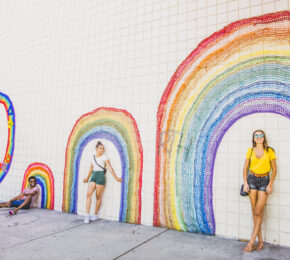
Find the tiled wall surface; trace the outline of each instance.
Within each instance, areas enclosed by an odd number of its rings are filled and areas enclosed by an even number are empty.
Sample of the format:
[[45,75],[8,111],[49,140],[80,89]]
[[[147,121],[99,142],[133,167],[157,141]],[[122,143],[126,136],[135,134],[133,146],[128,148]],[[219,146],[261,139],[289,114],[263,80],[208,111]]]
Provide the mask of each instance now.
[[[144,153],[142,197],[142,224],[152,225],[154,182],[156,120],[157,109],[162,94],[168,82],[178,66],[197,45],[202,40],[231,22],[245,18],[283,10],[289,10],[289,0],[190,0],[138,1],[126,0],[104,1],[42,1],[38,0],[26,1],[0,1],[0,73],[1,91],[9,96],[14,105],[16,117],[16,131],[14,157],[9,173],[0,185],[0,200],[6,200],[20,192],[24,171],[31,162],[41,162],[47,164],[53,172],[55,181],[55,210],[61,210],[65,156],[65,151],[68,138],[76,120],[82,115],[102,106],[125,109],[134,116],[140,132]],[[266,240],[272,243],[290,245],[290,220],[289,188],[290,181],[289,168],[290,142],[289,135],[290,125],[289,120],[277,116],[260,114],[241,119],[227,132],[218,151],[214,174],[214,200],[217,234],[232,237],[248,238],[251,228],[250,205],[246,198],[239,197],[238,193],[245,153],[250,144],[251,131],[256,128],[263,128],[269,136],[269,143],[276,149],[278,156],[278,174],[273,193],[268,200],[264,225]],[[100,216],[110,219],[118,219],[120,186],[109,176]],[[78,213],[83,215],[85,207],[86,185],[81,182],[88,170],[91,155],[94,151],[95,142],[88,145],[83,154],[80,168]],[[2,107],[0,113],[0,154],[2,159],[6,148],[7,132],[4,110]],[[118,175],[120,173],[120,161],[117,151],[110,143],[106,143],[107,153]]]

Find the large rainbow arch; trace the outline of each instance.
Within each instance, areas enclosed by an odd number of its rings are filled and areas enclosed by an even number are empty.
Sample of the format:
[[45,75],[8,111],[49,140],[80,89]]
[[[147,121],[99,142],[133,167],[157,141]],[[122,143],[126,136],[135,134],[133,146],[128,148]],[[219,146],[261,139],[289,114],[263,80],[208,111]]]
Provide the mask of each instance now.
[[30,164],[26,170],[23,178],[22,187],[22,191],[30,186],[28,181],[29,177],[33,176],[37,179],[37,184],[40,185],[41,189],[41,208],[49,209],[53,210],[54,208],[54,178],[51,169],[46,165],[42,163],[37,162]]
[[79,165],[84,147],[92,140],[99,138],[107,139],[114,144],[119,153],[122,169],[121,200],[119,214],[119,221],[141,224],[141,196],[142,180],[143,158],[143,151],[140,137],[136,122],[130,113],[124,110],[112,108],[101,107],[93,111],[82,116],[75,124],[71,133],[67,144],[66,153],[64,177],[63,206],[63,211],[76,214],[77,213],[78,183],[78,179]]
[[4,159],[0,164],[0,183],[1,183],[7,174],[11,165],[13,154],[14,148],[15,128],[15,114],[13,105],[9,97],[5,94],[0,92],[0,103],[3,104],[7,115],[8,127],[8,138],[7,142],[5,155]]
[[212,200],[212,179],[216,154],[219,145],[224,135],[234,122],[245,116],[255,113],[275,113],[290,119],[290,12],[284,11],[243,20],[231,24],[202,41],[177,69],[163,94],[159,107],[157,117],[156,166],[155,173],[154,212],[153,221],[154,225],[180,230],[208,234],[215,234],[215,224]]

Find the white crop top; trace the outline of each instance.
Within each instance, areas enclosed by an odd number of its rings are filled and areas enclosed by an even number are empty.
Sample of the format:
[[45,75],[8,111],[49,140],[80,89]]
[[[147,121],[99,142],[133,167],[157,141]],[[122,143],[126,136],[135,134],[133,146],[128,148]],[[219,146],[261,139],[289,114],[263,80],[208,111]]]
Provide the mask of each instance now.
[[[105,167],[104,168],[105,164],[105,163],[108,159],[108,157],[107,156],[103,154],[102,156],[98,157],[95,155],[92,156],[91,162],[93,166],[93,171],[101,171],[105,170],[100,167],[101,165],[104,169]],[[95,161],[96,160],[97,162],[100,166],[97,165]]]

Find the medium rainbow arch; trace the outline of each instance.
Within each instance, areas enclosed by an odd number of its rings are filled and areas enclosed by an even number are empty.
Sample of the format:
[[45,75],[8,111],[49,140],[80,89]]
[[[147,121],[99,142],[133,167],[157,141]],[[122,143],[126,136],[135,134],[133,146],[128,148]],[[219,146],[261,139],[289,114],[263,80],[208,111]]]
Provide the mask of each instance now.
[[245,116],[255,113],[275,113],[290,119],[290,52],[289,48],[290,32],[290,11],[285,11],[242,20],[231,24],[202,41],[177,69],[164,92],[160,102],[157,117],[156,159],[153,224],[159,226],[180,230],[208,234],[215,234],[215,223],[212,200],[212,179],[216,154],[219,145],[225,133],[236,121]]
[[119,221],[141,224],[141,198],[142,180],[143,158],[143,150],[139,133],[136,122],[131,114],[125,110],[101,107],[80,117],[75,124],[71,132],[67,145],[66,152],[64,176],[63,201],[63,211],[76,214],[77,210],[79,164],[84,147],[92,140],[98,138],[102,138],[111,141],[118,151],[120,157],[122,170],[121,197],[119,215]]
[[29,165],[25,172],[23,179],[22,187],[22,191],[27,188],[28,188],[29,184],[28,179],[32,176],[36,177],[37,182],[40,186],[42,191],[41,196],[41,208],[43,208],[53,210],[54,208],[54,178],[51,169],[46,165],[42,163],[36,162]]
[[0,92],[0,103],[3,104],[7,115],[8,127],[8,138],[6,148],[6,150],[3,162],[0,162],[0,183],[1,183],[7,174],[10,168],[12,160],[14,148],[15,128],[15,116],[13,104],[8,96]]

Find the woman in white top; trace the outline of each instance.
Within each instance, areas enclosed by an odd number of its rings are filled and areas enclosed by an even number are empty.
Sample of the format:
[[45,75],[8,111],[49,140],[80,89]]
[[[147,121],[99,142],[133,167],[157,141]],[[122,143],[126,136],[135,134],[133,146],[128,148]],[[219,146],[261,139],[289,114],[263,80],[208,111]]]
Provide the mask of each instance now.
[[[103,144],[98,141],[96,148],[96,155],[93,156],[91,160],[91,164],[89,172],[87,178],[84,179],[84,183],[90,182],[89,183],[87,191],[86,212],[84,223],[89,223],[90,220],[93,221],[98,219],[98,212],[101,205],[102,197],[104,190],[106,182],[105,173],[107,167],[117,182],[122,182],[121,178],[117,177],[112,167],[108,158],[104,153],[105,149]],[[96,189],[96,196],[97,200],[96,204],[95,213],[91,218],[89,214],[90,212],[92,194]]]

